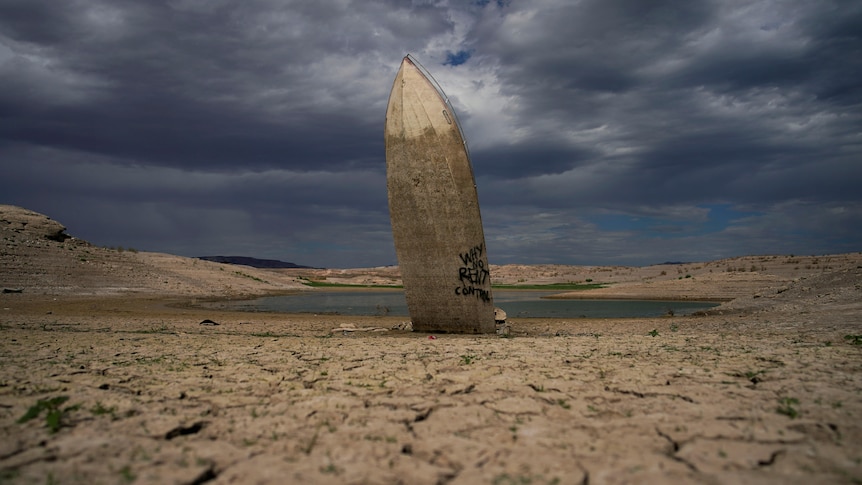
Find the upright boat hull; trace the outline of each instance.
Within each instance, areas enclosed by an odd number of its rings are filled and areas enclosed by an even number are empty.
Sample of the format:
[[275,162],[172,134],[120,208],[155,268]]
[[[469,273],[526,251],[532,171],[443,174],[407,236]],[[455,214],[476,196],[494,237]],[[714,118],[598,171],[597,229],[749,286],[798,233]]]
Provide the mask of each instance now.
[[494,333],[495,325],[490,275],[474,177],[465,143],[455,115],[445,96],[427,72],[408,55],[403,61],[394,82],[387,109],[385,132],[389,206],[395,246],[403,281],[408,308],[415,331],[463,333]]

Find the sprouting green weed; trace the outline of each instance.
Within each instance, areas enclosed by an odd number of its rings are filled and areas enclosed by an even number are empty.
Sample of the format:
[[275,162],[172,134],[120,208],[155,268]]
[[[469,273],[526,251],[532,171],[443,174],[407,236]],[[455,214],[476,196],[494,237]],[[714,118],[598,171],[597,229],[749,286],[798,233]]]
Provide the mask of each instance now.
[[862,345],[862,335],[851,335],[849,334],[844,336],[844,339],[848,341],[848,343],[852,344],[853,345]]
[[570,409],[571,407],[571,405],[564,399],[557,399],[557,404],[561,406],[562,408],[566,409]]
[[125,483],[131,483],[135,481],[137,477],[131,469],[129,465],[127,465],[120,469],[120,473],[121,477]]
[[674,323],[670,325],[670,328],[671,332],[677,332],[679,328],[677,324],[675,323]]
[[0,483],[11,483],[15,481],[18,477],[20,473],[18,469],[10,469],[0,470]]
[[461,361],[462,365],[469,365],[473,363],[477,358],[475,355],[470,354],[468,355],[461,355]]
[[744,373],[744,377],[749,380],[761,380],[757,377],[760,375],[765,374],[765,370],[760,370],[756,371],[747,371]]
[[64,425],[64,419],[68,413],[72,412],[80,408],[80,405],[73,405],[61,409],[61,405],[68,401],[69,396],[59,396],[49,399],[39,399],[36,404],[30,407],[27,411],[17,422],[22,424],[38,417],[44,411],[46,412],[45,419],[46,426],[52,434],[56,432]]
[[656,330],[658,329],[653,329],[652,331],[648,332],[648,335],[652,336],[650,337],[655,337],[659,335],[659,332]]
[[798,410],[794,406],[798,405],[799,403],[798,399],[794,398],[786,397],[779,400],[779,404],[776,410],[779,414],[785,415],[792,419],[798,418]]
[[113,419],[117,419],[115,414],[116,410],[116,406],[106,407],[100,402],[97,402],[95,406],[90,409],[91,413],[96,416],[109,414]]

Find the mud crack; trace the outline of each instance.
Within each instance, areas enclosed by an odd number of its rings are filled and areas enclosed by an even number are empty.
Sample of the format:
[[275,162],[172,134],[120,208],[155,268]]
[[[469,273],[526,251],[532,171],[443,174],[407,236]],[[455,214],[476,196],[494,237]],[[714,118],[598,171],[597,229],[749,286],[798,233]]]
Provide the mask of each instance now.
[[216,473],[213,465],[211,465],[194,479],[187,484],[190,485],[202,485],[211,481],[217,478],[218,474]]
[[671,445],[671,449],[666,455],[671,459],[684,465],[692,471],[699,472],[698,468],[692,463],[677,455],[677,453],[681,447],[681,443],[675,440],[667,434],[656,428],[656,433],[667,441]]
[[760,460],[757,462],[758,466],[763,467],[770,466],[774,464],[778,456],[784,453],[785,450],[780,449],[771,453],[770,457],[765,460]]
[[639,398],[655,397],[664,396],[682,400],[690,403],[697,404],[697,401],[685,395],[673,393],[661,393],[653,392],[643,393],[638,391],[613,388],[606,386],[605,391],[635,396]]
[[186,427],[179,426],[169,431],[165,434],[164,439],[171,440],[177,437],[186,435],[195,434],[202,430],[208,423],[205,421],[200,421]]

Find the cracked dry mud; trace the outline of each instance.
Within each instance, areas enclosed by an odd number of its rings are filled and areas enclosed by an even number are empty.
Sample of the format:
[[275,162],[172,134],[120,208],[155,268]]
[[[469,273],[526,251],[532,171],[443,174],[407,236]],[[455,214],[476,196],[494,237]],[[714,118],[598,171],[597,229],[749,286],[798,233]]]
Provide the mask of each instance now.
[[[862,346],[848,336],[862,334],[858,270],[849,276],[852,285],[832,292],[794,300],[792,312],[776,308],[689,317],[599,320],[513,320],[513,337],[428,335],[405,332],[331,332],[342,324],[392,328],[399,318],[230,313],[165,305],[161,300],[140,298],[58,298],[2,294],[0,361],[0,483],[156,483],[160,484],[301,483],[519,484],[524,483],[858,483],[862,478]],[[57,432],[50,432],[44,414],[21,424],[17,421],[39,400],[66,395]],[[207,317],[220,325],[199,325]]]

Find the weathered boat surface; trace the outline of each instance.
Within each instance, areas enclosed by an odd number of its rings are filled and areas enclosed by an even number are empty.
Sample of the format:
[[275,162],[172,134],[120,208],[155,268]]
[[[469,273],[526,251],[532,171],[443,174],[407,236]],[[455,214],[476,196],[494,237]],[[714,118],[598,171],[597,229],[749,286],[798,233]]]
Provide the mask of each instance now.
[[463,134],[448,99],[427,71],[409,55],[403,59],[392,88],[387,108],[385,129],[388,199],[395,247],[402,275],[406,299],[414,331],[462,333],[495,333],[494,309],[489,268],[474,176]]

